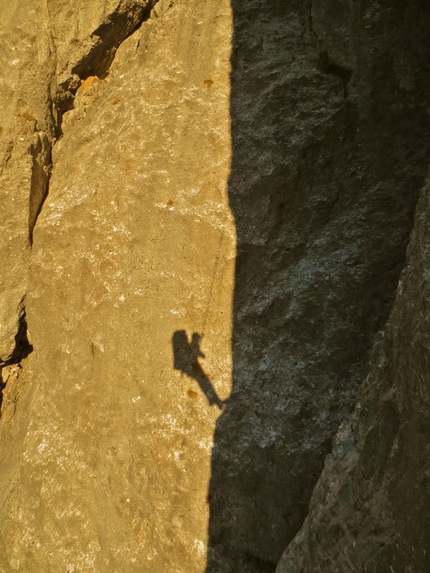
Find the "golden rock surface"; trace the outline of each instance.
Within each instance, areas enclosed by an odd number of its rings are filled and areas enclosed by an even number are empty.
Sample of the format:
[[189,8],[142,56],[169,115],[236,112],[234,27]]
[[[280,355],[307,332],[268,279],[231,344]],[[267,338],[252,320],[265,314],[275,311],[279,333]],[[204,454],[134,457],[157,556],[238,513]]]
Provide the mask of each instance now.
[[[46,90],[91,52],[92,33],[117,7],[118,2],[78,3],[62,2],[46,3],[50,14],[42,32],[34,29],[21,13],[20,1],[9,7],[9,19],[34,47],[24,49],[27,60],[20,68],[21,80],[9,78],[10,90],[21,87],[24,96],[8,110],[18,125],[6,126],[15,146],[8,165],[4,167],[6,208],[15,214],[11,222],[11,240],[1,244],[7,258],[17,262],[3,277],[6,296],[17,291],[15,307],[24,296],[28,343],[35,351],[21,362],[17,376],[4,367],[0,485],[6,505],[1,511],[0,571],[105,572],[203,571],[205,565],[208,523],[208,488],[214,425],[231,390],[231,314],[236,232],[228,205],[227,186],[231,157],[229,108],[231,21],[229,1],[222,0],[210,9],[196,1],[159,5],[119,47],[111,68],[99,79],[89,67],[80,80],[72,109],[62,109],[62,125],[38,114],[53,94],[32,93],[26,65],[35,56],[47,75]],[[32,167],[30,151],[34,138],[42,131],[52,143],[52,163],[48,194],[29,240],[29,201]],[[12,354],[17,328],[11,325],[2,358]],[[20,313],[7,301],[7,312],[16,326]],[[29,281],[22,278],[29,267]]]
[[[412,492],[415,473],[420,476],[420,496],[409,495],[388,526],[390,504],[378,504],[370,522],[365,510],[348,512],[348,481],[341,469],[358,455],[343,424],[333,446],[345,448],[345,459],[335,450],[323,465],[337,429],[352,411],[359,387],[372,405],[383,403],[377,381],[397,380],[395,391],[408,397],[409,364],[418,364],[417,381],[427,380],[425,329],[415,338],[415,325],[426,325],[425,269],[417,264],[425,255],[427,201],[421,198],[409,261],[407,297],[394,302],[418,199],[428,169],[430,120],[429,108],[430,12],[424,3],[406,4],[388,0],[322,1],[251,0],[0,0],[0,573],[254,573],[310,571],[350,573],[349,541],[364,571],[381,532],[386,541],[401,523],[408,547],[421,547],[429,527],[417,508],[426,506],[426,414],[413,404],[404,417],[402,400],[388,400],[363,446],[355,491],[377,496],[393,490],[378,481],[385,471],[371,471],[388,460],[391,438],[380,448],[377,438],[391,436],[394,444],[419,444],[412,458],[392,455],[393,464],[416,469],[386,475]],[[416,340],[416,354],[397,353],[393,376],[378,376],[371,351],[376,332],[383,330],[391,310],[407,338],[385,327],[395,346]],[[387,543],[385,554],[372,561],[374,573],[396,566],[391,556],[403,554],[405,568],[414,556]],[[340,486],[332,508],[323,504],[325,486],[335,481]],[[405,517],[411,506],[415,511],[417,527],[410,528]],[[358,433],[367,433],[369,418],[357,420]],[[413,430],[405,440],[399,429],[412,420]],[[372,371],[376,386],[362,385]],[[418,572],[425,555],[414,562]]]

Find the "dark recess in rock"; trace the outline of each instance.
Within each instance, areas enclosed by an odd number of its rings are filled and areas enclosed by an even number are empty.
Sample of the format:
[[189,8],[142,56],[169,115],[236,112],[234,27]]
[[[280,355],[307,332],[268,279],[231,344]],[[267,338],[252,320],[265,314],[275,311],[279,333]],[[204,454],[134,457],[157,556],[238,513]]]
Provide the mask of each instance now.
[[344,88],[344,92],[345,98],[347,95],[347,85],[351,78],[353,71],[334,62],[328,55],[326,51],[320,53],[318,60],[317,68],[324,73],[335,76],[341,79],[343,83]]
[[1,408],[3,400],[3,391],[6,385],[2,376],[2,371],[4,367],[15,364],[19,364],[33,351],[33,347],[28,340],[26,316],[25,308],[22,308],[21,314],[18,325],[18,331],[15,337],[15,346],[12,355],[6,361],[2,362],[0,360],[0,418],[1,416]]

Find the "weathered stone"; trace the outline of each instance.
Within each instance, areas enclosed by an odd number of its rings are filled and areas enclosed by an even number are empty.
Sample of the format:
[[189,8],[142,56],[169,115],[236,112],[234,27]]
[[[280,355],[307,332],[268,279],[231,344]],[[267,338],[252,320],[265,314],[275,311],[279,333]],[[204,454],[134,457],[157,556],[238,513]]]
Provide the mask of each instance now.
[[369,376],[358,394],[356,407],[352,415],[341,427],[334,441],[332,453],[327,457],[322,475],[314,491],[305,524],[283,556],[277,569],[279,573],[313,572],[348,573],[352,571],[373,572],[386,571],[423,573],[428,569],[430,550],[430,526],[429,463],[430,423],[429,338],[430,294],[428,286],[430,223],[430,196],[428,185],[424,189],[417,210],[414,229],[409,247],[407,266],[401,277],[394,306],[387,326],[377,337],[373,351]]
[[208,573],[274,571],[283,550],[304,520],[311,490],[318,477],[334,431],[354,405],[356,391],[367,370],[367,358],[375,332],[383,327],[391,306],[410,231],[415,204],[427,170],[429,148],[428,77],[428,8],[421,4],[407,7],[389,2],[240,2],[233,2],[234,24],[231,105],[233,157],[230,179],[230,204],[236,221],[238,257],[236,265],[233,326],[233,391],[226,410],[217,422],[210,489],[211,512]]
[[50,161],[50,140],[53,134],[49,97],[49,80],[54,71],[51,55],[39,52],[39,38],[43,37],[45,24],[42,17],[42,3],[35,2],[31,4],[12,1],[3,3],[0,13],[0,67],[1,71],[0,90],[0,104],[2,112],[0,123],[0,190],[1,196],[0,243],[0,363],[10,361],[14,352],[27,289],[27,276],[32,230],[41,204],[46,193]]
[[278,559],[303,522],[311,494],[337,426],[349,414],[365,372],[373,337],[387,319],[404,257],[415,206],[428,164],[428,78],[422,71],[429,60],[427,7],[373,2],[172,1],[100,0],[96,2],[11,0],[1,13],[0,58],[4,71],[0,100],[5,110],[0,137],[2,268],[0,461],[0,570],[6,572],[162,572],[253,573],[275,570]]
[[19,321],[22,315],[23,309],[23,302],[20,291],[9,290],[0,293],[0,362],[8,362],[11,358],[15,349],[16,343],[15,338],[19,329]]
[[[206,559],[208,508],[207,494],[214,423],[229,392],[231,380],[231,303],[236,233],[228,205],[227,184],[231,154],[229,120],[229,89],[231,18],[229,2],[223,1],[209,9],[197,1],[162,6],[161,17],[150,18],[118,48],[114,63],[104,78],[85,77],[73,97],[77,106],[63,115],[76,114],[53,147],[49,193],[34,226],[26,304],[29,334],[34,351],[25,362],[19,380],[26,389],[15,410],[11,407],[17,384],[6,369],[2,429],[7,435],[1,446],[2,471],[0,476],[2,493],[0,571],[170,571],[203,571]],[[183,330],[188,337],[187,361],[175,369],[174,333]],[[28,191],[27,187],[26,236],[28,241]],[[41,165],[39,146],[34,161]]]

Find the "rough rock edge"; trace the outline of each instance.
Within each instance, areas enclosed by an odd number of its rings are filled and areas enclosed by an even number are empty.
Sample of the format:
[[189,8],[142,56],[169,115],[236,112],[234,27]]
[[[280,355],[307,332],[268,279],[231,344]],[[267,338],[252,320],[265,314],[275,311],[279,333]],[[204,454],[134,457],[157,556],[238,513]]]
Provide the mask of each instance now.
[[[87,79],[94,77],[103,79],[107,77],[119,46],[134,33],[152,16],[159,17],[153,8],[159,3],[163,4],[162,0],[148,0],[143,4],[137,1],[131,7],[126,0],[121,0],[117,7],[82,44],[88,43],[90,47],[85,55],[76,62],[71,61],[57,84],[56,92],[51,102],[56,132],[56,137],[51,140],[42,132],[37,132],[34,142],[29,151],[33,158],[33,169],[30,198],[29,219],[29,241],[32,246],[33,231],[44,202],[49,192],[49,181],[53,169],[52,154],[52,149],[56,142],[63,134],[62,128],[63,114],[73,109],[75,98],[78,90]],[[163,13],[173,6],[173,0],[169,1],[168,7],[163,7]]]
[[[399,280],[396,297],[385,329],[376,335],[370,359],[370,372],[359,391],[355,408],[350,417],[342,423],[333,440],[332,450],[325,460],[324,468],[311,497],[308,514],[301,529],[286,549],[276,569],[276,573],[322,573],[379,572],[382,565],[386,571],[398,572],[392,565],[404,559],[401,571],[424,573],[421,563],[427,552],[416,538],[417,552],[409,539],[402,539],[390,500],[393,477],[387,468],[396,458],[396,452],[402,444],[402,430],[408,426],[427,422],[420,419],[420,413],[407,404],[410,399],[406,382],[394,369],[395,352],[413,355],[411,349],[403,345],[400,337],[404,326],[409,322],[412,330],[420,320],[420,304],[428,312],[429,298],[425,288],[426,259],[429,255],[429,249],[423,237],[428,239],[430,206],[430,174],[416,208],[414,225],[407,251],[406,264]],[[422,524],[414,515],[429,509],[418,504],[410,506],[410,521]],[[415,453],[414,466],[420,466],[419,454]],[[375,499],[386,507],[375,510]],[[363,480],[363,469],[368,466],[367,481]],[[412,564],[414,557],[406,557],[409,548],[411,555],[420,554]],[[423,536],[429,531],[423,523]],[[424,350],[426,340],[419,340]],[[420,294],[414,297],[414,289]]]
[[85,54],[74,61],[72,57],[67,66],[60,74],[58,81],[54,102],[57,127],[57,140],[62,136],[62,115],[74,108],[74,100],[78,89],[85,80],[91,77],[96,77],[104,80],[108,75],[117,50],[121,44],[141,27],[143,23],[149,19],[155,5],[161,0],[149,0],[143,4],[135,1],[130,7],[126,0],[122,0],[114,11],[81,44],[86,44],[90,46]]
[[33,348],[28,339],[27,332],[26,312],[25,303],[25,298],[23,298],[20,303],[18,325],[18,331],[15,337],[15,346],[11,355],[4,361],[0,360],[0,419],[2,414],[3,392],[6,386],[7,381],[11,373],[9,367],[16,366],[13,373],[19,378],[19,372],[22,368],[22,363],[33,350]]
[[[62,74],[63,78],[57,85],[56,93],[50,102],[53,112],[56,136],[53,140],[44,132],[38,131],[36,118],[26,117],[34,122],[34,138],[28,153],[33,156],[33,165],[29,206],[29,241],[31,247],[33,240],[33,231],[45,200],[49,192],[49,182],[53,167],[52,158],[52,149],[58,139],[62,137],[62,122],[63,114],[74,108],[74,102],[77,91],[88,78],[93,77],[105,79],[108,75],[117,50],[122,43],[135,32],[150,18],[155,6],[160,0],[149,0],[144,4],[137,2],[130,7],[126,1],[122,0],[114,11],[91,34],[89,39],[82,43],[90,46],[85,55],[80,57],[76,63],[70,62],[66,71]],[[171,1],[167,9],[172,6]]]

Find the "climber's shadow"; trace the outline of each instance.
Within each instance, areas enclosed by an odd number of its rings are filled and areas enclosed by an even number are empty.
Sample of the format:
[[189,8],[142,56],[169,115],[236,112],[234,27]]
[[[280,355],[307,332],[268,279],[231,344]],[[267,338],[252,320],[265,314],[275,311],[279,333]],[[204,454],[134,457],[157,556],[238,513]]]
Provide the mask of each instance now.
[[174,362],[174,369],[178,370],[197,381],[202,391],[205,395],[210,405],[215,405],[222,410],[223,402],[218,396],[209,378],[205,373],[199,363],[198,358],[206,356],[200,351],[200,343],[202,336],[198,333],[192,333],[191,342],[189,341],[185,330],[179,330],[174,332],[172,338],[172,342]]

